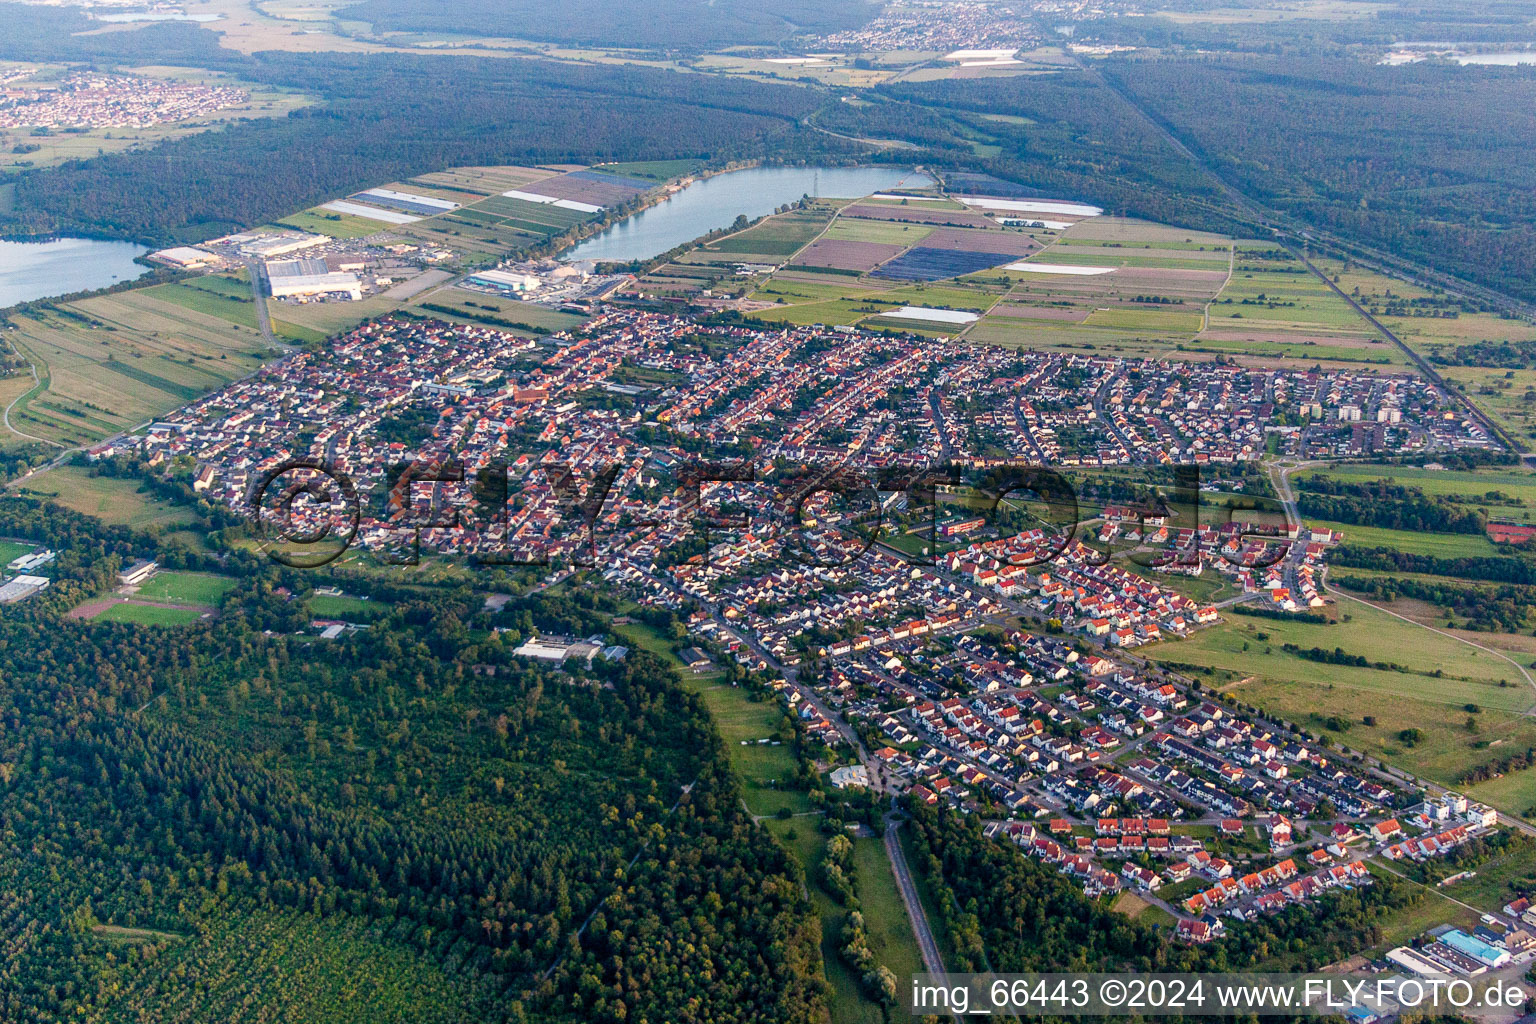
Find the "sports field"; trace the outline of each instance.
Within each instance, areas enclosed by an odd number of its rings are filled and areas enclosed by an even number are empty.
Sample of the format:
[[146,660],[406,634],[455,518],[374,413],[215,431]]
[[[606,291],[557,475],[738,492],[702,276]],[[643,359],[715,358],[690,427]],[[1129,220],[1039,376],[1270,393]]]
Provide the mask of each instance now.
[[112,605],[90,618],[94,621],[118,622],[152,626],[170,627],[186,625],[201,619],[208,612],[198,609],[144,604],[131,601],[123,601]]
[[204,606],[216,605],[239,582],[233,578],[204,573],[161,571],[140,587],[135,596],[142,600]]

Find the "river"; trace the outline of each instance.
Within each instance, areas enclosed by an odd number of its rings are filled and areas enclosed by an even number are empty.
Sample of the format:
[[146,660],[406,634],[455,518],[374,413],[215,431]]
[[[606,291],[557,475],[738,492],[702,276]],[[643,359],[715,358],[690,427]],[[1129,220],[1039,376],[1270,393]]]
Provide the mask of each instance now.
[[133,262],[134,258],[148,252],[147,248],[132,243],[63,238],[45,242],[0,241],[0,309],[27,301],[107,287],[116,283],[137,278],[146,272],[146,268]]
[[756,167],[725,173],[695,182],[667,200],[646,209],[594,235],[561,256],[567,260],[627,261],[649,259],[733,222],[739,214],[754,219],[807,195],[826,197],[853,198],[896,187],[919,188],[936,184],[928,175],[908,169],[880,167]]

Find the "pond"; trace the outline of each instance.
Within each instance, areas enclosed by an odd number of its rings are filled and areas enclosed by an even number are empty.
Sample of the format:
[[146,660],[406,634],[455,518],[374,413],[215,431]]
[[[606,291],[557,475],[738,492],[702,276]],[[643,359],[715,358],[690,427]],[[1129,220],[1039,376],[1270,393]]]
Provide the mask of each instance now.
[[70,238],[62,238],[44,242],[0,241],[0,308],[28,301],[107,287],[116,283],[137,278],[146,272],[146,268],[134,262],[134,258],[150,251],[145,247],[130,243]]
[[807,195],[853,199],[891,188],[928,188],[936,183],[927,175],[910,169],[883,167],[760,167],[729,172],[698,181],[668,199],[625,219],[586,240],[561,256],[567,260],[627,261],[649,259],[719,228],[729,226],[739,214],[754,219]]

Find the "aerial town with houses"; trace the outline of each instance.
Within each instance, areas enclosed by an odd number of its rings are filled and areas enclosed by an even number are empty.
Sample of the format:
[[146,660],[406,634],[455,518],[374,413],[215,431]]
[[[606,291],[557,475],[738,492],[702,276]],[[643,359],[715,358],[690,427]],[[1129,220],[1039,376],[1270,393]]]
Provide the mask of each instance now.
[[[1176,642],[1219,620],[1223,610],[1181,594],[1177,579],[1206,572],[1226,577],[1242,600],[1279,614],[1321,606],[1318,582],[1338,533],[1285,523],[1180,523],[1175,512],[1120,502],[1081,506],[1070,529],[1028,514],[1027,503],[967,504],[963,479],[925,491],[911,482],[937,463],[962,463],[964,476],[1021,463],[1154,469],[1201,465],[1227,475],[1269,453],[1478,450],[1490,439],[1433,385],[1414,377],[1334,371],[1305,372],[1007,351],[911,336],[817,327],[778,329],[611,308],[578,330],[535,339],[488,328],[395,317],[368,323],[321,349],[298,352],[90,455],[130,454],[156,466],[194,465],[196,491],[245,510],[259,487],[297,458],[321,459],[365,496],[354,538],[369,550],[450,552],[494,563],[547,564],[554,577],[586,565],[641,604],[678,611],[694,642],[684,661],[702,668],[726,657],[767,676],[805,732],[850,760],[838,780],[991,817],[985,830],[1073,878],[1091,895],[1131,891],[1174,915],[1181,938],[1206,942],[1235,922],[1346,887],[1371,885],[1365,858],[1411,863],[1443,855],[1499,827],[1495,811],[1450,792],[1419,793],[1382,769],[1342,760],[1286,724],[1236,709],[1132,651],[1145,644]],[[1403,963],[1473,973],[1495,966],[1460,932],[1403,955]],[[624,655],[602,638],[539,637],[518,651],[548,664]],[[488,508],[468,483],[487,473],[508,481],[505,508]],[[1523,955],[1536,945],[1513,914],[1500,949]],[[850,471],[866,482],[840,491],[828,479]],[[291,516],[335,517],[334,508],[308,505]],[[447,502],[459,504],[456,527],[441,519]],[[410,461],[432,473],[391,475]]]
[[0,90],[0,129],[24,127],[43,128],[140,128],[189,120],[244,103],[249,97],[247,90],[230,86],[213,86],[116,74],[83,71],[71,74],[56,83],[33,87],[20,83],[5,84]]

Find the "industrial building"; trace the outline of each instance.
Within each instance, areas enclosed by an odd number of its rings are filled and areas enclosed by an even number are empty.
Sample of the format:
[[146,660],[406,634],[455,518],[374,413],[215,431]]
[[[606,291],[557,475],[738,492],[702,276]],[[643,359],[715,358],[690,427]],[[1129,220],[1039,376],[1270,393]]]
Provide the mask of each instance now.
[[0,603],[15,603],[47,587],[51,581],[45,577],[24,574],[20,575],[0,586]]
[[141,584],[150,578],[158,569],[158,562],[147,560],[140,560],[135,562],[119,574],[120,585],[133,586]]
[[174,267],[187,270],[200,269],[222,264],[222,260],[216,255],[194,247],[181,246],[169,248],[152,253],[150,258]]
[[542,284],[537,276],[500,270],[489,270],[473,274],[469,279],[472,283],[490,287],[499,291],[519,293],[535,290]]
[[[590,666],[594,658],[600,654],[611,660],[621,660],[626,651],[622,648],[606,647],[599,635],[584,640],[552,635],[543,635],[530,638],[514,650],[514,654],[551,664],[559,664],[568,659],[578,659]],[[610,655],[608,651],[615,651],[617,655]]]
[[1510,952],[1454,928],[1439,935],[1439,941],[1454,950],[1477,961],[1490,968],[1498,968],[1507,965],[1512,958]]
[[234,236],[220,241],[231,241],[235,238],[240,238],[239,247],[245,254],[265,259],[271,259],[331,241],[326,236],[312,234],[289,232],[279,234],[255,236]]
[[7,571],[15,573],[29,573],[33,570],[52,561],[56,558],[56,553],[51,550],[45,549],[17,557],[7,565]]
[[362,283],[355,273],[329,271],[324,259],[306,259],[302,260],[276,261],[267,264],[267,274],[270,294],[275,298],[289,298],[344,294],[354,301],[362,299]]

